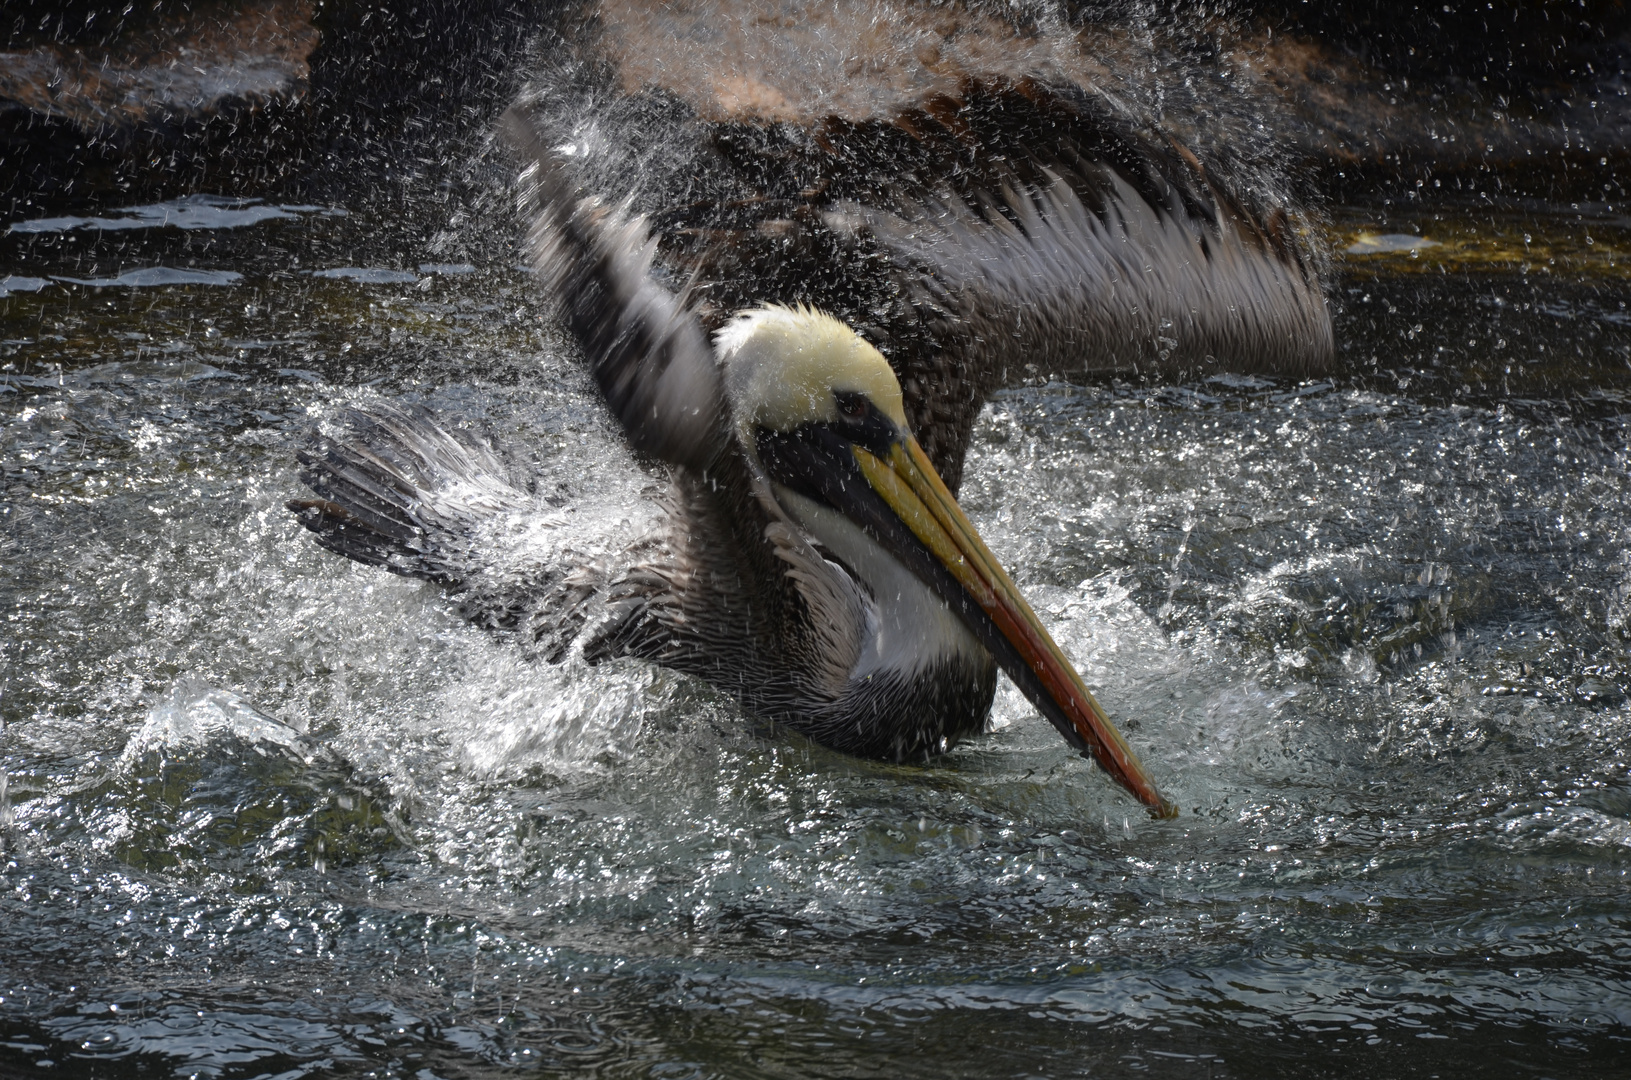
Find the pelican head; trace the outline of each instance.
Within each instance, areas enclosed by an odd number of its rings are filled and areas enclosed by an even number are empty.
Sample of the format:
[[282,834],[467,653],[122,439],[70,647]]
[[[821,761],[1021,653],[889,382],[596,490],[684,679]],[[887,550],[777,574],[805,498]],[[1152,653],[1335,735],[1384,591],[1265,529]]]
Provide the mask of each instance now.
[[[836,571],[849,574],[883,606],[913,604],[901,582],[913,582],[927,604],[952,615],[953,634],[941,633],[941,648],[984,649],[1073,746],[1092,755],[1111,776],[1161,817],[1177,812],[1159,794],[1137,758],[957,504],[906,424],[900,385],[884,357],[842,321],[806,308],[764,307],[743,313],[718,333],[715,344],[735,432],[747,457],[762,471],[780,508],[835,557]],[[935,670],[932,665],[919,664],[919,678]]]

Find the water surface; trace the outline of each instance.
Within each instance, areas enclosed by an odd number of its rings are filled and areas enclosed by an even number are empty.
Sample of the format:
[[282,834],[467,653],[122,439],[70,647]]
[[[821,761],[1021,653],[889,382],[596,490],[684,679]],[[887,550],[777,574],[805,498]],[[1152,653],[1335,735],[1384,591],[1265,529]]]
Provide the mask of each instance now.
[[1054,1076],[1617,1075],[1631,1057],[1631,572],[1627,442],[1631,323],[1623,305],[1626,223],[1603,208],[1533,207],[1437,215],[1363,206],[1335,213],[1338,248],[1364,235],[1432,237],[1346,258],[1334,286],[1344,376],[1308,384],[1230,376],[1181,385],[1045,384],[1003,392],[980,420],[963,503],[1184,814],[1151,822],[1004,685],[989,733],[926,768],[863,763],[755,725],[708,687],[639,664],[535,666],[508,642],[463,625],[439,589],[342,562],[308,541],[281,503],[300,494],[293,454],[316,417],[358,399],[416,402],[505,444],[570,511],[585,546],[638,531],[653,483],[627,456],[495,224],[414,234],[392,209],[203,200],[12,228],[1,240],[0,352],[0,612],[0,1072],[28,1076],[481,1076],[533,1071],[625,1076]]

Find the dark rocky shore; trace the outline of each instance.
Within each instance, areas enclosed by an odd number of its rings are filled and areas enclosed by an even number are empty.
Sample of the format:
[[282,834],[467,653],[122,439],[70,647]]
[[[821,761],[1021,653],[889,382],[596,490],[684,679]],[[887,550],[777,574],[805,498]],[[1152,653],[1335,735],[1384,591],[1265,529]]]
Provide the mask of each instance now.
[[[758,5],[746,19],[718,15],[732,4],[611,2],[597,7],[530,0],[152,0],[139,4],[20,0],[0,23],[0,204],[9,219],[65,204],[191,193],[288,194],[368,175],[378,181],[441,166],[447,145],[482,135],[529,65],[561,58],[595,67],[626,94],[654,96],[723,128],[885,123],[911,130],[914,116],[954,111],[969,81],[1068,83],[1099,94],[1144,97],[1179,136],[1199,146],[1249,139],[1277,153],[1280,167],[1337,197],[1433,185],[1571,198],[1619,197],[1607,168],[1631,149],[1631,19],[1623,5],[1596,0],[1576,7],[1517,0],[1482,6],[1401,3],[1324,5],[1311,17],[1307,5],[1265,3],[1202,17],[1186,6],[1135,21],[1082,4],[1070,14],[1016,18],[976,4]],[[1217,115],[1218,92],[1185,94],[1196,73],[1230,86],[1240,115]]]
[[415,169],[411,151],[490,121],[489,112],[538,15],[531,4],[501,0],[167,0],[111,4],[92,0],[22,0],[0,16],[0,212],[11,218],[66,205],[212,192],[245,195],[317,193],[326,185],[366,176],[376,183]]

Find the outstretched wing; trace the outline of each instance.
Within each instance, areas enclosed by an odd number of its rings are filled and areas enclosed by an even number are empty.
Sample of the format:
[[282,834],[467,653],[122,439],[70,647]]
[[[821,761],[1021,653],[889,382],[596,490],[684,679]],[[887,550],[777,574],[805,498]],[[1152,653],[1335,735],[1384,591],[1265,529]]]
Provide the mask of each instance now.
[[300,479],[320,498],[289,503],[321,545],[354,560],[453,586],[491,565],[493,555],[483,535],[492,521],[533,510],[533,500],[509,482],[506,468],[486,445],[450,435],[421,410],[407,410],[384,401],[346,411],[323,426],[296,456],[302,466]]
[[[1037,374],[1142,370],[1179,373],[1206,367],[1300,375],[1329,365],[1333,349],[1332,327],[1317,274],[1293,245],[1277,245],[1254,224],[1211,200],[1204,217],[1174,192],[1153,202],[1108,166],[1098,166],[1099,209],[1090,209],[1067,182],[1058,178],[1045,187],[1008,188],[1001,202],[977,207],[956,196],[927,201],[898,216],[860,209],[859,215],[904,266],[912,268],[921,305],[931,308],[943,340],[980,355],[979,366],[996,382]],[[1001,371],[1020,362],[1030,370]]]
[[950,194],[906,206],[898,214],[850,204],[829,217],[840,231],[863,225],[892,255],[935,347],[897,358],[910,420],[946,482],[955,489],[974,420],[988,393],[1005,384],[1039,376],[1126,373],[1189,377],[1220,371],[1307,375],[1329,368],[1334,350],[1331,322],[1317,271],[1294,239],[1285,243],[1204,185],[1182,192],[1152,172],[1138,188],[1108,165],[1082,162],[1077,182],[1091,190],[1092,206],[1063,178],[1040,185],[1009,185],[998,200],[974,201]]
[[402,408],[383,401],[344,411],[325,424],[297,456],[302,466],[300,478],[319,498],[291,501],[288,506],[322,546],[354,560],[457,589],[464,616],[489,627],[524,627],[545,659],[558,659],[572,643],[587,614],[588,603],[604,583],[610,567],[571,546],[575,533],[562,514],[510,482],[508,468],[483,442],[442,429],[424,410]]
[[584,349],[592,374],[632,446],[639,452],[702,472],[715,462],[726,447],[727,411],[715,356],[695,315],[650,276],[655,246],[643,218],[576,192],[560,156],[543,144],[533,124],[520,108],[512,108],[504,117],[504,131],[526,164],[521,176],[523,206],[533,217],[528,239],[533,261],[549,289],[560,297],[565,322]]

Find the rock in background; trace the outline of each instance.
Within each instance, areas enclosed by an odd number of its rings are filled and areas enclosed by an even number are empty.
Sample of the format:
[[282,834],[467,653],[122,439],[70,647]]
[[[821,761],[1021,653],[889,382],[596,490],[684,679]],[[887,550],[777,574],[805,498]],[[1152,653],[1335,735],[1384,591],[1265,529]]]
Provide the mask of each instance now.
[[1566,199],[1624,197],[1614,174],[1631,153],[1631,12],[1622,0],[1486,0],[1478,3],[1393,0],[1315,4],[1273,0],[1257,5],[1252,30],[1235,41],[1231,52],[1284,106],[1270,116],[1278,137],[1317,177],[1323,191],[1339,198],[1376,191],[1427,188]]
[[[311,0],[247,0],[186,8],[160,6],[121,18],[93,9],[81,11],[68,4],[30,21],[27,7],[13,18],[11,49],[0,56],[0,190],[14,198],[47,200],[84,198],[111,191],[194,190],[214,184],[229,190],[265,185],[289,162],[310,89],[311,61],[320,41]],[[18,23],[24,23],[32,42],[19,42]]]
[[[206,192],[315,198],[348,185],[447,186],[532,68],[560,55],[613,69],[602,84],[723,127],[791,130],[917,115],[955,99],[964,76],[1063,79],[1113,95],[1136,95],[1187,143],[1267,157],[1314,192],[1348,198],[1448,185],[1556,198],[1619,198],[1614,168],[1631,149],[1631,15],[1620,0],[1495,0],[1482,4],[1263,1],[1232,6],[871,2],[827,5],[783,1],[715,6],[754,17],[720,20],[706,3],[564,3],[530,0],[10,0],[0,15],[0,210],[11,220],[54,207]],[[805,42],[802,64],[770,63],[752,51],[756,39]],[[718,63],[698,64],[720,25],[735,45]],[[1165,58],[1147,69],[1120,71],[1118,55]],[[835,17],[827,8],[875,9],[876,18]],[[849,60],[829,70],[818,62],[827,51]]]
[[483,121],[461,112],[473,98],[494,101],[505,84],[507,62],[536,15],[532,4],[494,0],[152,0],[111,4],[87,0],[13,0],[0,16],[0,211],[13,218],[64,205],[208,192],[256,195],[314,193],[367,173],[372,182],[419,175],[423,149]]

